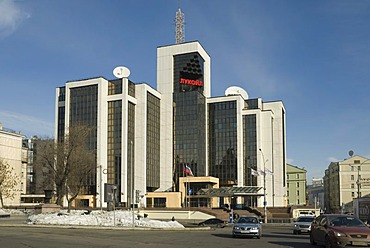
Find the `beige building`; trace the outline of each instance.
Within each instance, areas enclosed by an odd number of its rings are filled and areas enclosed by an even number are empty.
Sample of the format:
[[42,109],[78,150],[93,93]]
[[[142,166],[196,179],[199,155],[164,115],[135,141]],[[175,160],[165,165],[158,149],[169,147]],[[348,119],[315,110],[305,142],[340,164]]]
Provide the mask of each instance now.
[[288,164],[287,165],[287,196],[288,200],[287,204],[292,206],[293,205],[306,205],[306,187],[307,183],[306,176],[307,171],[305,169],[295,166]]
[[353,201],[358,197],[364,197],[370,195],[370,160],[361,156],[356,155],[338,162],[332,162],[325,171],[324,182],[324,187],[325,195],[331,197],[325,197],[325,211],[333,213],[348,212],[353,212]]
[[13,169],[13,175],[17,176],[19,180],[18,184],[15,188],[15,195],[14,199],[4,198],[4,206],[17,206],[21,204],[21,193],[25,192],[26,182],[26,178],[25,173],[27,162],[27,153],[22,147],[22,140],[23,136],[14,132],[15,131],[6,130],[3,128],[0,122],[0,159],[9,164]]
[[192,201],[193,203],[192,207],[206,207],[211,208],[219,206],[219,197],[212,197],[208,200],[206,196],[198,195],[195,192],[201,189],[219,189],[219,179],[214,177],[207,176],[201,177],[197,177],[189,176],[187,177],[179,177],[179,192],[155,192],[147,193],[146,197],[147,201],[147,207],[152,208],[160,207],[173,208],[189,207],[189,202]]

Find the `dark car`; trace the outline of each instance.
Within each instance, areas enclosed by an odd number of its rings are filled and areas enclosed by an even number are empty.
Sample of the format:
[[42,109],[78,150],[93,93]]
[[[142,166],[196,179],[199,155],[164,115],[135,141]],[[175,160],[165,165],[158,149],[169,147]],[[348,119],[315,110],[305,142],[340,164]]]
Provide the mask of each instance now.
[[370,246],[370,228],[365,225],[361,220],[354,216],[342,214],[322,214],[314,220],[311,226],[310,239],[310,243],[314,245],[324,245],[327,247],[335,247],[358,246]]
[[224,228],[227,224],[227,222],[223,220],[216,218],[212,218],[210,219],[209,219],[199,223],[198,226],[206,226],[213,227]]

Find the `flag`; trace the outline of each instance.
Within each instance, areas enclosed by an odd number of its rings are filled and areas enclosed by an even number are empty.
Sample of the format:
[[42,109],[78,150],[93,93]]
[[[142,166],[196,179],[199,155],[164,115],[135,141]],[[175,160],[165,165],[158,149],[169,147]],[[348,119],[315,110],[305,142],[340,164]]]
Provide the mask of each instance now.
[[271,170],[267,169],[265,169],[267,175],[273,175],[273,172]]
[[262,175],[266,176],[269,175],[273,175],[273,172],[270,170],[266,168],[264,169],[266,170],[262,170],[260,169],[257,171],[258,175]]
[[258,171],[251,168],[251,175],[255,176],[259,176],[260,175]]
[[183,167],[183,171],[187,174],[185,175],[193,176],[193,174],[191,168],[187,165]]
[[258,170],[258,175],[265,175],[265,172],[263,170],[259,169]]

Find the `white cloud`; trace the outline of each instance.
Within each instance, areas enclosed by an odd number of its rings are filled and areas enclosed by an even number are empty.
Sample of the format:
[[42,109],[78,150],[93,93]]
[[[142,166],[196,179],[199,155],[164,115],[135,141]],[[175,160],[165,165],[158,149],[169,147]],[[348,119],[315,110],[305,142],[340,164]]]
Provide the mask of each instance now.
[[287,163],[292,165],[294,161],[294,159],[287,158]]
[[326,159],[330,162],[336,162],[340,161],[340,160],[334,157],[329,157]]
[[30,14],[21,9],[20,6],[17,5],[14,0],[0,0],[0,39],[4,38],[14,33],[18,26],[26,19],[30,18]]
[[26,135],[30,137],[35,135],[43,137],[44,136],[52,137],[54,132],[54,124],[43,120],[38,119],[34,117],[22,114],[9,112],[0,110],[0,121],[4,127]]

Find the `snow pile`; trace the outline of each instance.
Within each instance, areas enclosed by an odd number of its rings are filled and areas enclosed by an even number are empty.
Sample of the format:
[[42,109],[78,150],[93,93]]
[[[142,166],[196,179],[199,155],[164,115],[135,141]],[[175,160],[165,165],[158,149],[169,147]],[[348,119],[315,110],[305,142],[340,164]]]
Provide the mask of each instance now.
[[0,208],[0,215],[24,215],[29,214],[34,211],[27,210],[11,209],[4,209]]
[[0,209],[0,215],[6,215],[9,214],[2,209]]
[[[76,210],[69,213],[62,211],[58,213],[45,213],[34,215],[30,215],[26,221],[30,224],[38,224],[61,225],[84,226],[111,226],[132,227],[132,211],[123,211],[119,210],[113,211],[95,211],[89,212]],[[139,220],[135,214],[135,227],[160,228],[184,228],[184,226],[176,221],[165,221],[151,220],[147,218],[140,218]]]

